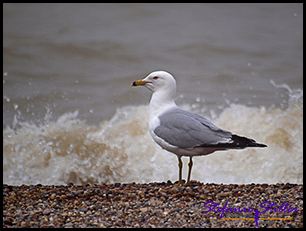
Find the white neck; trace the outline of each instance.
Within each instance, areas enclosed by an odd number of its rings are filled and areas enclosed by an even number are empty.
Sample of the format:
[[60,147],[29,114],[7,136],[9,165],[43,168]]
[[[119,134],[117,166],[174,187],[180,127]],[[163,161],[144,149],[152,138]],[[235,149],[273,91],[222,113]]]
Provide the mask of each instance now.
[[158,91],[153,93],[150,101],[149,112],[149,118],[153,118],[161,114],[166,110],[172,107],[176,107],[176,105],[174,101],[175,91]]

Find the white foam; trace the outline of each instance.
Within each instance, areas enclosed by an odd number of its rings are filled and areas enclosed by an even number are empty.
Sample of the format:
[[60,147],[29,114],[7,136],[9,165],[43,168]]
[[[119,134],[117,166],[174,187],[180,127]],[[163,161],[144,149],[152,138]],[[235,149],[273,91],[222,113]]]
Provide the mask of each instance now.
[[[148,130],[148,106],[129,106],[118,109],[111,120],[102,122],[99,127],[89,126],[77,118],[77,112],[63,114],[57,121],[39,125],[30,124],[26,122],[20,123],[18,128],[6,128],[3,133],[3,183],[18,185],[23,184],[62,184],[73,182],[77,184],[92,183],[132,182],[146,183],[171,180],[176,181],[178,177],[177,157],[159,147],[152,139]],[[295,102],[287,110],[275,109],[268,110],[263,107],[259,109],[233,104],[224,110],[214,122],[218,126],[238,134],[252,138],[259,142],[267,144],[269,148],[254,148],[217,152],[212,155],[194,158],[194,165],[192,173],[192,179],[204,182],[223,183],[275,183],[280,182],[303,183],[303,159],[302,155],[303,147],[303,124],[302,115],[303,103]],[[184,165],[182,177],[186,178],[188,158],[183,158]]]

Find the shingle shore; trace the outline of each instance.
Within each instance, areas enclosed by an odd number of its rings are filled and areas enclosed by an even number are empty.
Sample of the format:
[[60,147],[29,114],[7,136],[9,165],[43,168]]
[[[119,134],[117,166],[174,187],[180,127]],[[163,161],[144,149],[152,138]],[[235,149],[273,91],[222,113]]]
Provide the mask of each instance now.
[[[253,208],[263,212],[265,208],[260,208],[260,204],[266,201],[276,204],[273,212],[269,211],[259,214],[259,218],[268,218],[267,220],[259,219],[257,227],[303,227],[303,184],[256,184],[240,185],[206,184],[192,181],[189,186],[176,187],[171,182],[142,184],[130,183],[126,184],[78,185],[71,184],[58,186],[50,185],[27,185],[17,186],[3,185],[3,227],[44,227],[48,228],[73,227],[175,227],[255,227],[255,212],[227,212],[224,217],[228,219],[237,218],[253,218],[246,220],[226,220],[220,219],[221,212],[217,212],[219,207],[234,208]],[[204,204],[210,201],[221,204],[214,211],[206,212],[213,203]],[[298,212],[287,212],[289,207],[297,207]],[[289,202],[287,208],[281,207],[282,202]]]

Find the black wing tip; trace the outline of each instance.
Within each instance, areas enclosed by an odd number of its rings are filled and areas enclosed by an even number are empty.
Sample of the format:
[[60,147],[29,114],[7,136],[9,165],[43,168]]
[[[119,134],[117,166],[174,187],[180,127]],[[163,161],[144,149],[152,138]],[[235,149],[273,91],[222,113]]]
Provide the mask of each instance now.
[[197,147],[210,148],[215,148],[234,149],[243,149],[249,147],[260,147],[264,148],[265,147],[269,147],[265,144],[257,143],[255,140],[244,137],[243,137],[236,135],[232,135],[232,142],[230,143],[226,143],[208,144],[202,144]]
[[259,143],[255,143],[256,146],[254,147],[269,147],[267,145]]
[[267,147],[267,145],[259,143],[258,144],[255,140],[244,137],[243,137],[236,135],[232,135],[233,144],[238,147]]

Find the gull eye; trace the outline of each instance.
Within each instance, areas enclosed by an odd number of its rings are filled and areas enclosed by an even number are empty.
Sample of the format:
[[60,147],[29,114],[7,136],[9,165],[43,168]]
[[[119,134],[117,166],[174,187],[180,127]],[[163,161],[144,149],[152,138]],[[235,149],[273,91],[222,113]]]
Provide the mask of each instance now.
[[159,78],[156,76],[152,78],[155,80],[157,80]]

